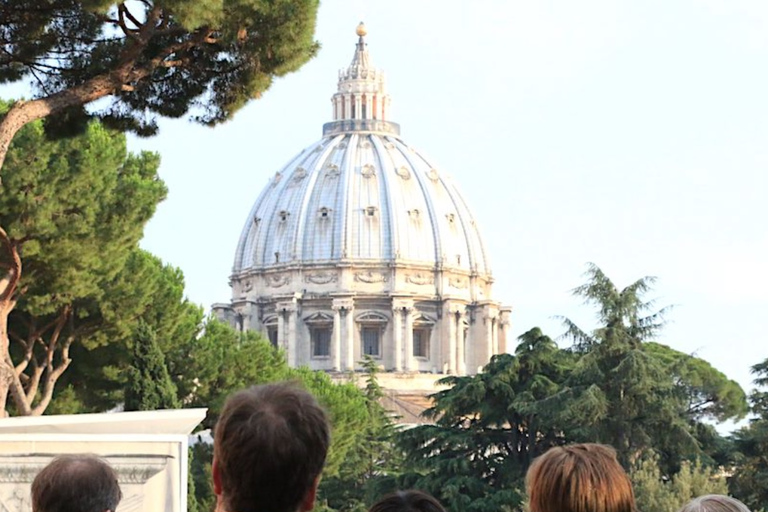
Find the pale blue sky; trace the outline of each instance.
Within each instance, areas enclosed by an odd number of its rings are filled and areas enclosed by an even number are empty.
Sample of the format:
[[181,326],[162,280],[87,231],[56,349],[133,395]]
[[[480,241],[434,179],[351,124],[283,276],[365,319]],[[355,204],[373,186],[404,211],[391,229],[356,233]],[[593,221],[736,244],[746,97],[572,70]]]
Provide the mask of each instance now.
[[272,90],[225,125],[210,130],[182,120],[161,122],[161,134],[150,140],[131,139],[130,148],[158,150],[163,158],[161,174],[171,191],[148,227],[143,246],[184,271],[189,298],[206,306],[230,299],[227,282],[239,233],[251,207],[268,178],[301,149],[320,139],[322,122],[329,122],[338,69],[349,64],[354,48],[356,23],[365,19],[373,63],[387,72],[392,100],[392,119],[402,125],[402,137],[455,177],[478,220],[493,264],[496,298],[513,306],[513,336],[537,325],[556,338],[563,330],[552,315],[566,315],[589,327],[592,313],[569,294],[581,282],[587,261],[596,263],[621,287],[646,274],[660,278],[654,294],[660,305],[677,304],[660,342],[704,358],[749,389],[749,367],[768,356],[763,324],[768,315],[768,2],[761,0],[540,1],[440,1],[390,0],[386,2],[328,0],[321,5],[317,36],[323,47],[318,56],[298,72],[276,82]]

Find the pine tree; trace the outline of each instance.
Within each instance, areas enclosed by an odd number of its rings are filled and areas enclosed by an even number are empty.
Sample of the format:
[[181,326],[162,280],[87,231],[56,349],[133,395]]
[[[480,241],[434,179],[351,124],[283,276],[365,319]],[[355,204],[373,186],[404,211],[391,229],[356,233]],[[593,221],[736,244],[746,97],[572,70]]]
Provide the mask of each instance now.
[[125,411],[175,409],[180,407],[176,387],[171,380],[166,367],[164,355],[158,347],[154,331],[142,321],[138,327],[136,332],[132,363],[128,371],[127,383],[125,393]]

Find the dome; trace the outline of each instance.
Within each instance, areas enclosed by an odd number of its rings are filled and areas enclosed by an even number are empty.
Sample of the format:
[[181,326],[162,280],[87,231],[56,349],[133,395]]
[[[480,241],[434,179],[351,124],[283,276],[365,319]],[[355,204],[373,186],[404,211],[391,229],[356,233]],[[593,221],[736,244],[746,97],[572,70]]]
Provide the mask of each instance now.
[[490,270],[477,224],[459,191],[449,176],[394,134],[363,131],[352,131],[330,134],[298,154],[280,171],[276,173],[251,210],[239,242],[233,270],[236,274],[249,269],[262,269],[289,264],[336,264],[353,261],[398,263],[450,267],[486,276]]
[[358,40],[351,64],[339,72],[337,90],[331,98],[333,118],[323,125],[322,138],[300,152],[272,176],[251,209],[239,239],[230,283],[232,287],[232,303],[214,305],[214,313],[238,328],[261,331],[274,345],[284,348],[289,364],[332,372],[360,371],[360,360],[369,355],[402,386],[407,381],[417,389],[429,389],[438,374],[475,374],[495,354],[506,351],[509,310],[491,298],[492,276],[477,223],[451,176],[401,138],[399,125],[389,120],[391,107],[384,74],[372,65],[365,41],[367,29],[361,23],[356,30]]

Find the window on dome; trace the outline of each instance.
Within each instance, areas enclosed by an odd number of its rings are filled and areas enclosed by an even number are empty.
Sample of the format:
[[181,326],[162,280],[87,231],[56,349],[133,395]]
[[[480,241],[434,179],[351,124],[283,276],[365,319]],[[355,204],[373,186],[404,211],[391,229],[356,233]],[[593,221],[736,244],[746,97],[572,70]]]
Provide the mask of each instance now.
[[380,357],[380,349],[381,327],[377,326],[365,326],[361,328],[362,352],[364,356],[366,355],[374,357]]
[[323,218],[327,218],[329,215],[329,209],[324,207],[320,209],[320,217]]
[[280,211],[279,216],[280,216],[280,220],[284,222],[286,221],[290,213],[284,210],[282,211]]
[[366,216],[370,217],[374,217],[376,213],[377,209],[375,206],[367,206],[369,207],[365,208],[365,212]]
[[314,326],[310,328],[310,335],[312,350],[312,356],[317,358],[330,357],[330,347],[332,332],[332,326]]

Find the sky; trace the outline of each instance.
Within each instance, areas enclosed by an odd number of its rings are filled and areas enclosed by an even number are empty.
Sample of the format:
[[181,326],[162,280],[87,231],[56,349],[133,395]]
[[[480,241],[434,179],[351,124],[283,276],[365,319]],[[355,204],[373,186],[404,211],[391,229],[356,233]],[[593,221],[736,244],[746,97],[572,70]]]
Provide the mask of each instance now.
[[212,129],[183,120],[160,121],[160,134],[150,139],[129,138],[130,149],[158,151],[163,158],[160,173],[170,192],[148,225],[142,246],[184,271],[189,299],[205,306],[230,300],[228,280],[239,235],[250,209],[269,177],[303,148],[320,140],[322,123],[332,120],[330,98],[335,90],[338,69],[348,66],[354,52],[356,23],[364,20],[372,63],[386,72],[392,101],[391,119],[401,124],[403,138],[454,177],[474,213],[492,261],[495,299],[512,306],[512,336],[517,336],[537,325],[555,339],[565,331],[556,316],[567,316],[586,328],[594,327],[594,312],[570,291],[583,282],[588,261],[596,264],[621,288],[646,275],[659,278],[650,296],[659,306],[674,305],[658,341],[703,358],[748,389],[752,387],[749,367],[768,357],[763,323],[768,315],[768,3],[763,0],[529,1],[326,0],[320,7],[316,37],[322,46],[318,56],[297,72],[275,81],[271,90],[237,114],[232,121]]

